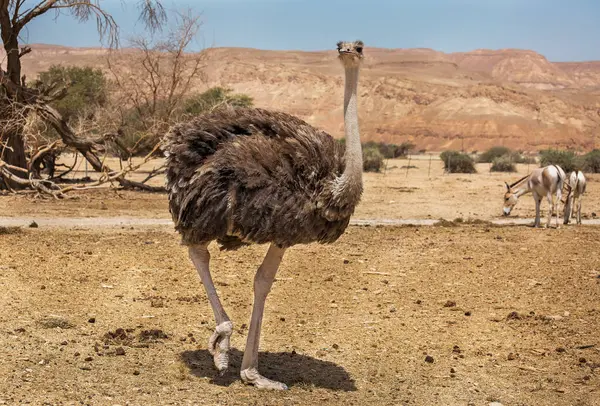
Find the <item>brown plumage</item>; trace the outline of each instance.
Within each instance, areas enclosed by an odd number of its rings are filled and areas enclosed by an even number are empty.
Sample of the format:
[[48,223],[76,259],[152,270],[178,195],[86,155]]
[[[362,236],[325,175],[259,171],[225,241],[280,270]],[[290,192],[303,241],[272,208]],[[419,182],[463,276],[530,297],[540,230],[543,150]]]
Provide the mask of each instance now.
[[190,245],[218,240],[223,249],[232,249],[249,242],[262,243],[272,242],[281,247],[316,241],[323,243],[333,242],[343,233],[360,198],[361,190],[357,190],[353,198],[340,201],[335,198],[335,180],[345,169],[343,147],[328,134],[291,115],[254,108],[225,108],[176,126],[166,136],[167,170],[167,188],[169,192],[170,210],[177,229],[182,235],[184,244]]
[[285,384],[264,377],[258,371],[258,350],[265,302],[286,249],[291,245],[316,241],[323,243],[333,242],[344,232],[362,193],[362,154],[358,121],[357,87],[360,64],[363,58],[363,42],[338,42],[339,58],[345,69],[344,116],[346,151],[329,135],[288,114],[251,108],[239,109],[228,108],[219,110],[173,127],[165,139],[165,151],[167,155],[167,184],[172,217],[204,286],[215,317],[216,327],[207,344],[217,370],[223,373],[229,366],[230,337],[233,332],[233,324],[222,305],[211,277],[209,243],[216,239],[224,249],[234,249],[246,243],[271,243],[254,279],[254,302],[240,374],[242,380],[259,388],[280,390],[288,388]]

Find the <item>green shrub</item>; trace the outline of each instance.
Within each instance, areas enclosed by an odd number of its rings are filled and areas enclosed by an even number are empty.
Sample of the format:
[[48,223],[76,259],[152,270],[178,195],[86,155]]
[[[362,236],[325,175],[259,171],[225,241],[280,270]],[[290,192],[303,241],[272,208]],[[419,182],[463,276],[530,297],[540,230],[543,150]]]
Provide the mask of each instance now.
[[509,148],[501,146],[495,146],[482,153],[478,158],[478,162],[483,163],[492,163],[494,159],[499,158],[503,156],[512,154],[512,152]]
[[596,173],[600,173],[600,150],[595,149],[584,155],[583,159],[584,163],[583,168],[586,172]]
[[505,156],[510,157],[510,162],[515,163],[528,164],[535,163],[535,158],[526,156],[522,152],[514,151],[506,147],[500,146],[495,146],[482,153],[478,158],[478,162],[483,163],[493,163],[495,159],[500,158]]
[[516,172],[516,168],[510,156],[504,155],[505,156],[495,157],[490,168],[490,172]]
[[378,148],[372,146],[363,149],[363,170],[366,172],[380,172],[383,166],[384,157],[381,153]]
[[396,158],[403,157],[407,156],[408,152],[416,146],[413,143],[406,141],[399,145],[395,144],[390,144],[383,142],[368,141],[368,142],[362,144],[364,150],[365,149],[375,148],[382,154],[385,159],[391,159]]
[[66,66],[54,65],[46,71],[39,73],[38,78],[32,85],[41,91],[54,88],[59,89],[63,87],[66,88],[66,96],[50,103],[67,121],[74,117],[82,117],[92,114],[96,108],[106,105],[108,99],[107,82],[101,69],[96,69],[89,67]]
[[540,166],[542,167],[550,165],[557,165],[561,167],[566,173],[582,168],[582,159],[576,155],[573,151],[548,149],[540,151]]
[[474,161],[472,157],[466,154],[455,151],[449,150],[451,151],[445,151],[439,155],[444,163],[444,170],[448,173],[476,173],[476,169],[474,163]]
[[198,115],[211,110],[214,108],[225,104],[236,107],[249,107],[253,105],[253,98],[244,94],[234,94],[232,89],[220,87],[213,87],[202,93],[193,96],[184,102],[184,113],[191,115]]

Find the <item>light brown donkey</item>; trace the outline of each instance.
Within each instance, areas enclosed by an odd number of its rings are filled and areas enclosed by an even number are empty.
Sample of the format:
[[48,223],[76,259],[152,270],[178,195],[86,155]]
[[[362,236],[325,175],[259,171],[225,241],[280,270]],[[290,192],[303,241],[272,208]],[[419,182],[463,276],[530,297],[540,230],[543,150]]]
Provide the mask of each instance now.
[[527,193],[532,193],[536,207],[536,215],[534,227],[540,227],[540,206],[542,198],[546,196],[550,206],[548,214],[548,220],[546,224],[547,229],[550,225],[551,219],[554,212],[556,212],[556,227],[559,228],[559,207],[561,202],[563,185],[566,180],[566,176],[564,170],[560,167],[556,165],[550,165],[545,167],[534,169],[531,173],[512,184],[505,183],[507,190],[504,196],[504,205],[503,212],[505,216],[509,215],[514,207],[517,203],[519,197]]

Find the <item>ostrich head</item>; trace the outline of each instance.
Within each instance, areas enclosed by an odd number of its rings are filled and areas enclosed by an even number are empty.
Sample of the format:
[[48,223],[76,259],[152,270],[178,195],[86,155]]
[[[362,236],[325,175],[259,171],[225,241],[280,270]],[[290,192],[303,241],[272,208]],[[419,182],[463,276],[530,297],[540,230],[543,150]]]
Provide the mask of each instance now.
[[341,41],[337,43],[337,49],[339,54],[339,58],[343,65],[347,67],[357,67],[363,59],[363,49],[364,45],[362,41],[358,40],[353,42],[347,42]]

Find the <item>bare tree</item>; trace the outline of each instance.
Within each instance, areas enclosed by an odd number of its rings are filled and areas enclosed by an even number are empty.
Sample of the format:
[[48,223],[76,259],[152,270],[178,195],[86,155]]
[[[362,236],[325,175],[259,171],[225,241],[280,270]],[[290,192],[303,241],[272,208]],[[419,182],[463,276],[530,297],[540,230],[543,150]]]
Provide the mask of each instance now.
[[[102,6],[102,0],[40,0],[36,3],[29,0],[0,0],[0,32],[6,55],[6,70],[0,68],[0,112],[4,123],[11,123],[0,130],[0,161],[4,163],[2,174],[8,187],[20,187],[24,183],[15,181],[15,177],[25,178],[28,174],[27,169],[26,149],[23,131],[27,114],[33,110],[37,111],[58,133],[67,146],[75,148],[85,156],[95,170],[100,171],[108,170],[94,153],[95,141],[78,137],[56,110],[48,106],[48,102],[56,95],[44,94],[28,88],[21,70],[21,58],[31,52],[31,47],[20,47],[20,35],[27,26],[38,17],[52,11],[59,17],[61,13],[69,13],[81,22],[85,22],[95,18],[99,37],[111,47],[118,46],[118,27],[114,19]],[[159,30],[167,17],[160,0],[139,0],[138,4],[140,16],[150,31]]]
[[110,52],[107,57],[107,65],[115,87],[113,95],[116,99],[114,105],[118,107],[123,125],[123,131],[139,142],[136,146],[149,150],[172,123],[178,119],[183,104],[192,90],[205,81],[204,69],[205,53],[185,53],[188,48],[196,38],[201,26],[200,16],[189,10],[185,12],[175,12],[171,19],[173,28],[161,35],[150,38],[146,36],[137,36],[129,40],[127,51],[118,53]]

